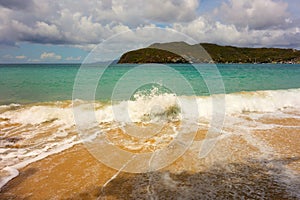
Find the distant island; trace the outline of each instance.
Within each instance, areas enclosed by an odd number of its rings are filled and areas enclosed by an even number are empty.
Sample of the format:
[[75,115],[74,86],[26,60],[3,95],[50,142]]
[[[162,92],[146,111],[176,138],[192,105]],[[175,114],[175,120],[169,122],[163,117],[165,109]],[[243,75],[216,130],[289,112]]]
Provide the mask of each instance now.
[[144,49],[140,49],[128,52],[122,55],[118,63],[189,63],[186,59],[179,55],[175,53],[173,53],[169,51],[156,48],[142,48]]
[[156,43],[149,46],[149,47],[127,52],[122,55],[118,63],[290,63],[288,64],[300,63],[300,51],[293,49],[269,48],[245,48],[230,46],[222,46],[215,44],[203,43],[192,45],[182,42],[173,42],[169,43]]

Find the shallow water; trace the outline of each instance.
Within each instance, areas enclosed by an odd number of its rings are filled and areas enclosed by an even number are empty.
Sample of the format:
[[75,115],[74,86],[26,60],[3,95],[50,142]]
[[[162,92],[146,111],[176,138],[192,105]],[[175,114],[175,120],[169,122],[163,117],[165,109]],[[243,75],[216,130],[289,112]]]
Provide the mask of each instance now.
[[[173,82],[177,88],[176,94],[179,96],[186,95],[190,95],[187,91],[182,88],[183,84],[174,75],[176,71],[183,76],[192,86],[196,96],[202,96],[211,94],[210,92],[219,93],[232,93],[244,91],[272,90],[300,88],[300,65],[272,64],[217,64],[218,71],[216,71],[215,65],[199,64],[190,65],[186,64],[178,64],[176,65],[159,65],[160,67],[150,65],[139,68],[142,69],[132,76],[126,81],[129,83],[141,82],[145,79],[150,78],[155,74],[161,77],[161,83],[166,82]],[[0,104],[21,103],[30,103],[68,100],[72,99],[72,95],[75,79],[81,65],[71,64],[13,64],[9,65],[5,64],[0,64]],[[85,80],[93,79],[95,76],[102,75],[97,87],[96,100],[107,101],[111,100],[112,92],[117,82],[125,75],[140,65],[129,65],[123,64],[121,65],[112,65],[107,68],[101,65],[93,66],[87,66],[83,65],[82,70],[86,75]],[[221,77],[225,87],[225,91],[216,89],[209,92],[205,82],[207,80],[217,81]],[[174,73],[169,73],[168,67],[174,70]]]

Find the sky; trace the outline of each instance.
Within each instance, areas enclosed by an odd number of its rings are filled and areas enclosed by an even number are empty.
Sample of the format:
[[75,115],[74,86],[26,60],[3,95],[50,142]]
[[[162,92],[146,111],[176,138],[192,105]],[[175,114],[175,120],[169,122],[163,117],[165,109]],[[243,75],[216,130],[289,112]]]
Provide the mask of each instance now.
[[[143,40],[146,36],[151,38],[150,33],[158,38],[165,38],[177,40],[179,38],[167,35],[159,29],[175,30],[192,38],[197,43],[204,42],[245,47],[275,47],[300,49],[300,0],[153,0],[149,1],[131,0],[0,0],[0,63],[82,63],[94,47],[119,34],[128,33],[126,37],[122,37],[122,46],[130,45],[134,40]],[[118,56],[111,53],[110,57],[102,57],[108,60]]]

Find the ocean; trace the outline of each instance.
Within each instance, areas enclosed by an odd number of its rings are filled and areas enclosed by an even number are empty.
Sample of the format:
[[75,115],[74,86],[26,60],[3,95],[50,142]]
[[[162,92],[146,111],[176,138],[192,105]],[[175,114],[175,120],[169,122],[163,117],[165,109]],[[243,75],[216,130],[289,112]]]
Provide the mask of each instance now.
[[79,64],[0,64],[0,185],[1,189],[0,197],[5,198],[61,199],[68,198],[149,199],[208,199],[248,198],[259,199],[300,199],[300,65],[290,64],[155,64],[138,65],[134,64],[114,64],[107,67],[103,64],[90,64],[83,66]]
[[[1,93],[0,100],[0,104],[5,105],[12,103],[18,103],[25,104],[32,103],[71,100],[75,78],[81,64],[11,64],[7,65],[3,64],[0,67],[0,89]],[[300,87],[299,71],[300,65],[276,64],[219,64],[218,67],[225,85],[226,93],[232,93],[244,91],[276,90],[298,88]],[[200,68],[202,73],[208,74],[212,71],[210,65],[196,65],[175,64],[169,65],[185,76],[187,80],[191,82],[197,96],[205,96],[210,95],[202,78],[196,77],[200,75],[194,68]],[[136,66],[123,64],[121,65],[113,65],[106,69],[106,73],[102,80],[105,84],[96,99],[103,100],[109,100],[113,86],[120,77]],[[100,71],[105,68],[100,66],[89,67],[89,70]],[[163,78],[172,80],[172,74],[165,73]],[[148,67],[144,67],[143,76],[147,76]],[[144,77],[134,77],[137,82]],[[177,95],[185,95],[184,90]],[[164,73],[159,71],[156,73]]]

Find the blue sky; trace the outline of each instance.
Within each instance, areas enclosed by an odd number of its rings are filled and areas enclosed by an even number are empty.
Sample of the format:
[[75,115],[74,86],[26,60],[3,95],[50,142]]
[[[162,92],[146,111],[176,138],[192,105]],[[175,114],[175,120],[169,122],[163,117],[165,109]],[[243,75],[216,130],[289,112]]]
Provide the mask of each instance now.
[[[210,42],[222,45],[229,45],[255,47],[260,46],[290,48],[300,49],[300,14],[299,10],[300,4],[298,0],[198,0],[155,0],[151,1],[123,0],[89,0],[84,1],[58,0],[30,0],[24,1],[0,0],[0,63],[73,63],[82,62],[92,49],[109,37],[132,29],[133,38],[139,38],[138,31],[150,27],[170,28],[187,35],[198,42]],[[124,37],[124,45],[132,43],[132,38]]]

